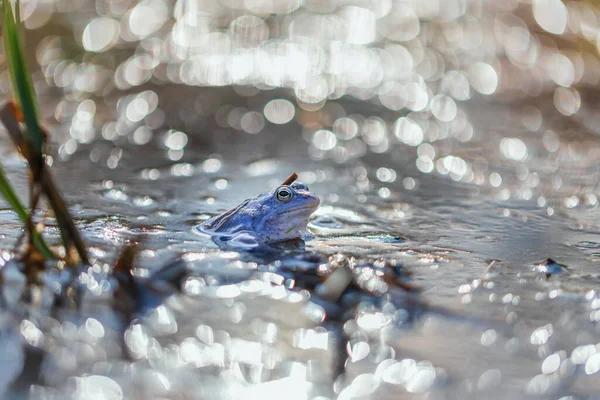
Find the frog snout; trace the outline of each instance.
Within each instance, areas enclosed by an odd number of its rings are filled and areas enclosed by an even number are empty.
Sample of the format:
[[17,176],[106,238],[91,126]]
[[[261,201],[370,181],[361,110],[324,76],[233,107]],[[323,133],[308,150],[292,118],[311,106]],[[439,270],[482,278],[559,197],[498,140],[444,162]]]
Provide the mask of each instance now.
[[320,203],[320,199],[318,197],[311,194],[305,194],[301,196],[302,200],[306,202],[308,206],[318,207]]

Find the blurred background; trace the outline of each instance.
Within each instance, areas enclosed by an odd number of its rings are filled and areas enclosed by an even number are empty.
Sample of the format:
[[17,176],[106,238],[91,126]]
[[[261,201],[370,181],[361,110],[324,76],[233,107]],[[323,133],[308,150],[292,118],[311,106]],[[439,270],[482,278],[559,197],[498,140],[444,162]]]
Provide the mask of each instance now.
[[[600,363],[600,249],[598,200],[600,113],[600,7],[596,1],[526,0],[142,0],[30,0],[21,2],[28,58],[44,122],[51,132],[49,159],[95,261],[83,281],[90,293],[81,312],[58,314],[29,310],[21,320],[3,316],[0,343],[1,386],[8,398],[127,399],[131,398],[198,399],[278,398],[308,399],[427,398],[431,399],[598,398]],[[382,303],[358,302],[356,311],[332,326],[323,323],[329,311],[304,291],[253,275],[256,271],[276,275],[287,259],[249,259],[243,254],[222,251],[192,231],[198,223],[278,184],[295,171],[322,203],[309,227],[314,239],[306,242],[306,252],[326,258],[334,254],[398,263],[410,268],[426,302],[456,310],[460,315],[414,314],[391,294]],[[109,267],[121,245],[142,232],[148,238],[136,274],[142,278],[182,253],[189,266],[182,293],[173,295],[144,315],[125,324],[107,303],[116,286],[109,278]],[[9,261],[21,230],[19,221],[2,202],[0,229],[2,263]],[[1,163],[26,196],[25,165],[5,135],[0,136]],[[534,267],[549,256],[568,266],[568,271],[546,281]],[[0,93],[8,100],[11,84],[1,55]],[[491,260],[497,260],[489,275],[483,274]],[[493,325],[477,317],[495,318]]]

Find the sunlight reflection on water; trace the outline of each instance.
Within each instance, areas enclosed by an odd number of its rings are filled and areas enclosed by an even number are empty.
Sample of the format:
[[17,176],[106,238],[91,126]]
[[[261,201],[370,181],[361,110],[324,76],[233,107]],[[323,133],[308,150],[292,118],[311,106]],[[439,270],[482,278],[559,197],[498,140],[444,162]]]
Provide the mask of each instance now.
[[[597,393],[599,325],[597,160],[600,153],[594,91],[600,80],[598,25],[600,9],[590,2],[552,0],[528,1],[325,1],[201,0],[86,1],[23,1],[25,27],[43,35],[34,51],[41,70],[33,76],[46,120],[61,126],[53,137],[59,148],[48,160],[64,178],[65,192],[71,196],[86,239],[92,243],[93,264],[78,280],[87,290],[82,314],[6,316],[0,341],[3,371],[8,379],[41,349],[44,353],[38,385],[27,389],[34,399],[164,397],[194,394],[202,398],[361,398],[410,395],[439,398],[489,398],[589,394]],[[190,227],[278,184],[293,170],[323,200],[308,228],[315,239],[306,243],[306,251],[276,261],[217,250],[213,242],[190,234]],[[124,327],[106,301],[118,285],[107,277],[117,247],[142,233],[149,248],[134,275],[144,282],[174,254],[181,254],[186,267],[168,277],[182,288]],[[372,298],[352,289],[334,306],[318,296],[336,283],[322,284],[323,276],[346,265],[356,266],[355,282],[382,296]],[[381,271],[392,266],[400,276],[408,265],[434,307],[426,312]],[[17,303],[23,282],[10,267],[14,255],[8,244],[2,253],[3,277],[13,285],[7,299]],[[545,280],[539,261],[557,254],[568,261],[571,270]],[[15,242],[20,232],[12,215],[2,215],[2,238]],[[494,320],[463,320],[435,309],[439,304]],[[18,156],[1,154],[12,171],[24,168]],[[64,276],[51,276],[48,287],[62,287]],[[49,302],[51,289],[38,295]],[[0,90],[6,94],[10,87],[3,81]],[[492,258],[498,263],[483,273]],[[78,178],[70,169],[87,172]],[[52,224],[50,237],[59,238]]]

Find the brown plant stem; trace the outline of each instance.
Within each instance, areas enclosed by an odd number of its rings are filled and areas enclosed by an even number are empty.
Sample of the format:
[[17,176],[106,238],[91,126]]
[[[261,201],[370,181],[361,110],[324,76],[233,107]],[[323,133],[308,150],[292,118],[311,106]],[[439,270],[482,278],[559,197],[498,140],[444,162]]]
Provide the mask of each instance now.
[[36,156],[37,153],[31,151],[29,144],[25,139],[23,132],[18,121],[18,108],[13,102],[8,102],[5,106],[0,109],[0,117],[8,132],[10,137],[22,156],[26,159],[30,166],[31,172],[30,192],[31,208],[26,226],[32,238],[34,226],[31,220],[41,194],[45,195],[53,211],[60,229],[61,236],[67,255],[69,254],[70,245],[73,245],[77,252],[82,263],[89,263],[86,249],[72,218],[68,211],[66,203],[62,197],[55,183],[50,171],[45,165],[43,158]]
[[298,175],[296,173],[292,173],[281,185],[283,186],[285,185],[289,185],[292,183],[296,180],[298,179]]

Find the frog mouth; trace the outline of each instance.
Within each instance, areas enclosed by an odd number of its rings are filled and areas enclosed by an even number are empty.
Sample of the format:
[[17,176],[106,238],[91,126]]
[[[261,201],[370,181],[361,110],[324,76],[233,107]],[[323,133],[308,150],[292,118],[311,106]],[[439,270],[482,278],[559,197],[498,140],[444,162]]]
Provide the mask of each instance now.
[[292,230],[289,229],[284,233],[287,234],[296,228],[301,224],[301,221],[297,219],[300,216],[304,216],[307,223],[312,213],[317,207],[310,205],[307,205],[285,210],[279,211],[270,215],[267,219],[263,219],[257,227],[255,227],[255,230],[259,231],[265,227],[266,225],[275,220],[285,219],[290,221],[293,225]]
[[304,206],[286,210],[283,210],[275,214],[276,215],[296,214],[302,211],[311,210],[316,210],[317,206],[308,205],[310,206]]

